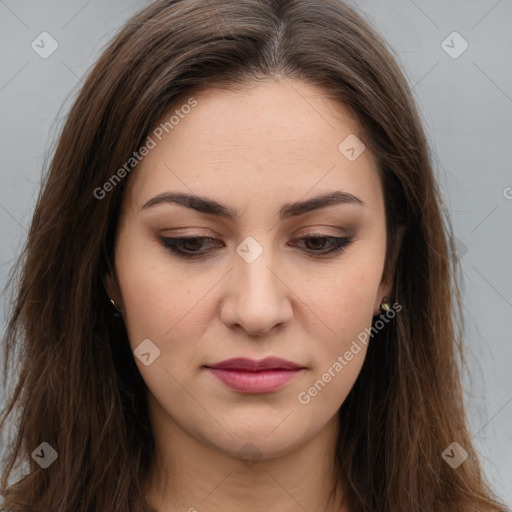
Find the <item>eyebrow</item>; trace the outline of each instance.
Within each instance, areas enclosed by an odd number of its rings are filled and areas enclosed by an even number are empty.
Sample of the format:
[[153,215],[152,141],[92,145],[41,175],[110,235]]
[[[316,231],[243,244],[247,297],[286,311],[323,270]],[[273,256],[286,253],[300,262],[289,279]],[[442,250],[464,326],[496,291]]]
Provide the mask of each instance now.
[[[204,214],[213,215],[231,220],[235,220],[239,214],[239,210],[235,209],[211,199],[205,197],[183,193],[173,192],[164,192],[150,199],[143,205],[142,210],[161,204],[170,203],[178,204],[194,210]],[[316,196],[308,200],[282,204],[280,209],[279,216],[281,220],[301,215],[318,209],[341,204],[350,204],[365,207],[365,203],[358,197],[346,192],[340,191],[335,191]]]

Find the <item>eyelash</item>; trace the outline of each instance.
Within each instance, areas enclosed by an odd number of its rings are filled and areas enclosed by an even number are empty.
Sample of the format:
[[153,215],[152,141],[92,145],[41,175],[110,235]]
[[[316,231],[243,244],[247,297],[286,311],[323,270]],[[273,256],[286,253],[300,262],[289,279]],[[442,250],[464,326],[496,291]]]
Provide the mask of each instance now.
[[[197,251],[187,252],[179,247],[187,241],[210,240],[216,240],[210,237],[161,237],[161,240],[166,249],[179,257],[186,259],[198,259],[204,257],[208,251],[201,252]],[[304,250],[304,252],[308,253],[315,257],[319,258],[324,256],[342,253],[345,249],[353,240],[348,237],[339,237],[320,235],[310,236],[299,238],[298,240],[327,240],[332,242],[332,248],[327,251]]]

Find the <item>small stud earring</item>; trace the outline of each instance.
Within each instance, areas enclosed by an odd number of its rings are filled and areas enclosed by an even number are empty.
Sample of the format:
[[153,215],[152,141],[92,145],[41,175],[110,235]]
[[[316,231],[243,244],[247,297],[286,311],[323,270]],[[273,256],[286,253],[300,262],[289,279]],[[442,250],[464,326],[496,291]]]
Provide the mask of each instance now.
[[381,311],[386,312],[390,310],[390,299],[386,297],[384,297],[381,303],[380,307]]

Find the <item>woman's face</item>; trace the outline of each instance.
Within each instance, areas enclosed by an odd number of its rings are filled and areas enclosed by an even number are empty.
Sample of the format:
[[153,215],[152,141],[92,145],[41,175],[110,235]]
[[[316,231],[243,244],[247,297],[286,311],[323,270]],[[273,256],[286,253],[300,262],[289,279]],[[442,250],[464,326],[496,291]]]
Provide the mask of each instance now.
[[[153,426],[161,432],[174,432],[234,456],[251,446],[264,459],[291,452],[337,424],[337,413],[361,370],[367,347],[359,341],[360,351],[354,350],[354,342],[369,326],[389,288],[382,283],[386,243],[384,200],[374,158],[354,137],[364,138],[350,111],[324,96],[322,90],[297,81],[267,82],[248,86],[244,93],[213,89],[194,95],[197,105],[180,110],[171,128],[150,136],[156,144],[131,173],[124,199],[115,249],[116,280],[108,278],[108,290],[121,308],[137,366],[149,390],[148,403]],[[196,198],[189,201],[172,202],[171,193]],[[333,194],[331,201],[314,201],[318,197]],[[193,236],[187,243],[175,240]],[[175,109],[161,120],[167,122]],[[261,360],[279,357],[282,361]],[[330,252],[338,244],[342,250]]]

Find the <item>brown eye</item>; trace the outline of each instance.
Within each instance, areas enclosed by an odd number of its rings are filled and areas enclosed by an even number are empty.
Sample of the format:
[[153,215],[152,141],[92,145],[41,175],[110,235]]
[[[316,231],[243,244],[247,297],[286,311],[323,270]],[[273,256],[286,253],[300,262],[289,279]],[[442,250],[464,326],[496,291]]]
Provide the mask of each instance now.
[[[174,254],[183,258],[198,258],[205,257],[214,249],[204,249],[205,242],[216,242],[216,240],[210,237],[161,237],[161,241],[166,248]],[[314,257],[320,257],[335,253],[341,253],[353,240],[347,237],[319,236],[309,236],[298,239],[299,242],[304,242],[305,249],[300,249]],[[299,245],[299,243],[292,243],[291,245]]]
[[174,254],[184,258],[191,258],[205,256],[206,253],[211,252],[206,250],[201,250],[206,241],[214,241],[214,239],[209,237],[161,237],[161,240],[164,246]]
[[183,243],[182,247],[186,250],[195,251],[199,250],[202,246],[204,242],[203,239],[197,238],[189,238],[187,239],[183,239]]
[[305,246],[309,249],[314,251],[323,249],[325,244],[326,238],[324,237],[309,237],[304,239],[305,241]]
[[[352,239],[345,237],[321,236],[310,236],[299,239],[299,241],[303,241],[306,248],[305,251],[310,253],[314,256],[324,256],[329,254],[342,252],[352,241]],[[298,245],[297,243],[292,245]]]

